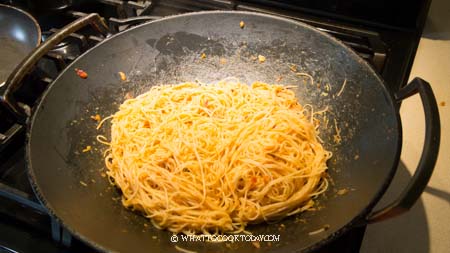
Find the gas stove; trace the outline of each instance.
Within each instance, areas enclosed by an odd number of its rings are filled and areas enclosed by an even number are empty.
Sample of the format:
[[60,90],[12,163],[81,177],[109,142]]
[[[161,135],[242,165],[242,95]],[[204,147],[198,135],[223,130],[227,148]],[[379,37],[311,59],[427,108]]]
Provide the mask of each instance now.
[[[306,23],[337,38],[353,49],[377,71],[384,80],[389,90],[395,92],[406,83],[418,44],[430,2],[429,0],[399,1],[392,3],[388,1],[323,0],[317,1],[253,0],[243,1],[221,0],[165,0],[143,1],[104,0],[88,1],[38,1],[11,1],[1,3],[17,6],[30,12],[38,21],[42,30],[42,41],[75,19],[94,12],[100,14],[108,25],[111,33],[116,33],[138,24],[170,15],[203,10],[239,10],[265,13],[285,17]],[[0,209],[0,252],[96,252],[75,238],[59,224],[57,220],[50,216],[34,195],[28,180],[24,151],[25,143],[25,127],[0,106]],[[71,35],[43,57],[25,80],[26,84],[15,95],[31,107],[49,84],[57,77],[59,72],[84,52],[104,39],[93,30],[84,29]],[[362,227],[350,231],[319,252],[358,252],[366,229]]]

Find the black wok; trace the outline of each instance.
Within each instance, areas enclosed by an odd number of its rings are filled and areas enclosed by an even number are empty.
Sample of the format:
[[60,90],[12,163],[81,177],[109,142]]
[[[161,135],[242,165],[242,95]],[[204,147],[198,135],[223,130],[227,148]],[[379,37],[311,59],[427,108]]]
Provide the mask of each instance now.
[[0,85],[1,87],[14,69],[35,47],[39,45],[41,37],[41,33],[39,25],[35,19],[31,15],[24,11],[15,7],[0,4]]
[[[289,252],[311,251],[319,248],[353,227],[382,220],[406,212],[418,198],[429,180],[437,157],[440,135],[440,123],[435,99],[428,83],[417,78],[396,94],[390,94],[381,79],[368,64],[339,41],[304,24],[268,15],[242,12],[202,12],[170,17],[135,27],[105,40],[72,63],[52,84],[34,111],[29,121],[27,155],[31,182],[38,197],[51,213],[73,234],[97,249],[107,252],[175,252],[175,246],[202,252],[261,252],[266,251]],[[206,83],[232,76],[248,83],[256,80],[273,83],[282,75],[280,83],[292,85],[302,104],[309,103],[317,109],[329,108],[329,124],[320,131],[326,146],[335,153],[329,164],[329,173],[334,182],[326,193],[318,199],[320,209],[281,220],[285,227],[280,229],[280,223],[253,225],[248,228],[255,234],[280,234],[280,242],[262,243],[259,250],[249,242],[219,243],[191,242],[171,242],[171,233],[153,228],[145,218],[122,207],[119,193],[100,175],[104,167],[101,151],[106,148],[95,141],[96,134],[108,135],[109,124],[100,131],[95,130],[95,123],[88,117],[98,113],[105,117],[115,112],[127,93],[138,94],[148,90],[151,85],[198,80]],[[388,187],[398,165],[402,142],[401,125],[398,109],[400,100],[419,92],[423,103],[426,119],[426,127],[424,151],[416,172],[411,181],[396,201],[382,210],[371,212],[374,206]],[[81,19],[62,30],[30,55],[30,59],[8,79],[8,91],[3,99],[20,118],[25,117],[22,109],[14,99],[13,93],[18,87],[24,71],[30,68],[36,58],[73,31],[88,23],[93,24],[105,34],[105,28],[97,15],[93,14]],[[291,71],[290,64],[295,64],[298,70],[312,74],[315,84]],[[342,144],[334,143],[335,125],[341,130]],[[89,76],[83,80],[75,74],[74,68],[85,70]],[[125,83],[119,79],[118,71],[126,72],[131,82]],[[260,63],[251,56],[264,55],[267,62]],[[88,144],[94,147],[93,152],[81,153]],[[346,188],[351,192],[341,196],[335,191]],[[239,21],[245,21],[245,29],[239,27]],[[226,65],[219,62],[222,57],[227,59]],[[200,57],[201,53],[207,54],[205,60]],[[322,232],[311,233],[325,227]]]

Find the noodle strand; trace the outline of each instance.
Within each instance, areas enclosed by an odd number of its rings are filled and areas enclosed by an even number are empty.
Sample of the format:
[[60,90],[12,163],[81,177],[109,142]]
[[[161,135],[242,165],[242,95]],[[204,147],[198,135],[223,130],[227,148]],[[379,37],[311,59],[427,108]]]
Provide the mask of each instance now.
[[122,192],[122,204],[126,207],[139,211],[149,218],[156,227],[174,232],[193,233],[208,233],[243,232],[248,223],[256,223],[291,215],[310,209],[313,205],[312,198],[324,192],[329,187],[325,175],[327,168],[326,162],[332,153],[324,149],[318,136],[318,127],[313,121],[314,113],[310,105],[300,106],[293,92],[284,86],[255,82],[250,86],[234,81],[223,81],[215,84],[184,83],[177,85],[154,86],[147,92],[137,97],[126,100],[112,117],[111,142],[102,136],[97,136],[98,141],[109,146],[105,154],[107,173],[112,181]]

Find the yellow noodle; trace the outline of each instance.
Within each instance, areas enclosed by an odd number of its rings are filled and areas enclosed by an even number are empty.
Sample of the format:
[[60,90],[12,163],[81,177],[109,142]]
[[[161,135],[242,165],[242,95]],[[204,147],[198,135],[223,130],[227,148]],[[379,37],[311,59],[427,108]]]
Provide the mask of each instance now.
[[292,91],[281,85],[272,85],[256,82],[250,86],[237,82],[223,81],[215,84],[184,83],[177,85],[154,86],[147,92],[135,98],[126,100],[112,117],[111,140],[109,144],[102,136],[97,139],[110,147],[105,154],[105,161],[111,181],[122,190],[122,202],[124,206],[139,211],[149,218],[157,228],[186,233],[231,233],[244,231],[246,225],[295,214],[313,207],[312,198],[324,192],[329,184],[324,176],[327,169],[326,161],[331,157],[331,152],[325,150],[318,138],[318,130],[313,121],[314,113],[301,106]]

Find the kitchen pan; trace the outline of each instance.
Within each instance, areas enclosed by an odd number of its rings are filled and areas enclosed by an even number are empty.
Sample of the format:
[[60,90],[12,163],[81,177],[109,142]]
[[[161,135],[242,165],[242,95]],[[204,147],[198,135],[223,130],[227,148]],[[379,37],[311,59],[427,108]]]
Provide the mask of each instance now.
[[[110,37],[106,28],[97,14],[88,15],[63,28],[33,52],[7,80],[8,89],[2,99],[12,112],[28,126],[26,150],[30,177],[35,192],[46,208],[75,236],[102,252],[175,252],[181,248],[197,252],[309,252],[318,249],[352,228],[396,216],[408,210],[420,196],[432,173],[439,149],[440,125],[436,102],[429,84],[418,78],[394,94],[388,91],[383,81],[366,62],[339,41],[303,23],[263,14],[233,11],[216,11],[192,13],[168,17],[140,25]],[[102,153],[106,147],[95,140],[100,133],[109,136],[109,123],[98,131],[90,116],[100,114],[103,118],[115,112],[128,94],[135,96],[148,90],[152,85],[173,84],[186,81],[213,82],[230,77],[248,83],[255,81],[291,85],[301,104],[311,104],[315,110],[327,109],[326,118],[321,119],[320,134],[325,146],[334,153],[327,170],[332,183],[326,193],[317,199],[317,209],[278,221],[248,226],[249,231],[256,235],[278,235],[279,241],[255,243],[244,241],[215,243],[174,241],[171,233],[154,228],[146,218],[123,207],[120,202],[120,192],[101,176],[105,169]],[[29,117],[13,96],[24,75],[43,54],[69,34],[89,24],[97,28],[107,38],[69,65],[50,86]],[[420,95],[426,118],[425,141],[421,158],[414,175],[397,200],[380,210],[372,210],[389,185],[398,165],[401,151],[402,136],[399,103],[416,92]],[[83,70],[89,75],[85,80],[77,75],[75,69]],[[118,72],[126,73],[128,82],[122,81]],[[93,146],[90,152],[81,152],[88,145]],[[265,62],[257,61],[258,55],[265,56]],[[308,73],[313,79],[301,73]]]
[[41,32],[40,27],[36,20],[28,13],[18,8],[0,4],[0,86],[3,86],[7,78],[15,68],[17,64],[21,62],[33,49],[39,45],[41,38]]

